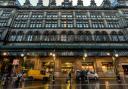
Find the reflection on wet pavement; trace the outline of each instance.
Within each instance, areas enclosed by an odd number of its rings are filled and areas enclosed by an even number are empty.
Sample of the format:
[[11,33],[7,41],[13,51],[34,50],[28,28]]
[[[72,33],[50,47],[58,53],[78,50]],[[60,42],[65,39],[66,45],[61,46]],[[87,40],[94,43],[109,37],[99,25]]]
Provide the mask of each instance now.
[[[111,80],[107,79],[103,79],[98,81],[92,80],[88,82],[89,81],[81,81],[77,82],[74,80],[70,81],[67,83],[66,84],[65,79],[56,79],[56,81],[54,85],[53,83],[49,81],[50,82],[35,81],[27,81],[24,83],[22,83],[24,84],[17,89],[128,89],[128,85],[127,85],[128,83],[124,84],[123,83],[119,83],[115,80],[113,79]],[[10,87],[7,89],[13,89],[15,88],[10,88]]]

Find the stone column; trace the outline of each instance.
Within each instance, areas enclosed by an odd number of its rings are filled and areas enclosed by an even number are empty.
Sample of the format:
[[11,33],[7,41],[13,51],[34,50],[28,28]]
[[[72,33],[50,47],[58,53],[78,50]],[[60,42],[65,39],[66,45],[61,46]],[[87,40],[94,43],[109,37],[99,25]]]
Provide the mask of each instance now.
[[102,71],[102,66],[101,61],[103,60],[96,58],[95,57],[97,68],[96,66],[96,70],[99,76],[101,77],[105,76],[104,75]]
[[35,62],[34,69],[40,70],[41,69],[41,65],[42,63],[39,57],[35,57]]

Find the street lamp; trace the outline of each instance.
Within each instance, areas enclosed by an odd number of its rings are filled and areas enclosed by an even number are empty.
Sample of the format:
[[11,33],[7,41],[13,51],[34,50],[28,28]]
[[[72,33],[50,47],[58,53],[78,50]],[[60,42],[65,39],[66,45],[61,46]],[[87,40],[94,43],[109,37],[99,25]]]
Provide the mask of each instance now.
[[119,55],[117,54],[115,54],[115,57],[119,57]]
[[22,52],[21,57],[24,57],[24,54]]
[[87,53],[85,53],[84,55],[85,59],[87,57]]
[[116,53],[112,58],[113,59],[114,71],[117,77],[118,73],[117,67],[118,63],[117,61],[119,60],[115,59],[119,57],[118,53],[117,55]]
[[4,51],[3,56],[7,56],[7,52],[5,52]]
[[55,78],[55,64],[56,54],[54,53],[50,53],[50,56],[54,57],[53,58],[54,66],[53,75],[52,73],[53,77],[52,80],[54,84]]
[[83,58],[84,63],[87,56],[86,52],[83,57]]

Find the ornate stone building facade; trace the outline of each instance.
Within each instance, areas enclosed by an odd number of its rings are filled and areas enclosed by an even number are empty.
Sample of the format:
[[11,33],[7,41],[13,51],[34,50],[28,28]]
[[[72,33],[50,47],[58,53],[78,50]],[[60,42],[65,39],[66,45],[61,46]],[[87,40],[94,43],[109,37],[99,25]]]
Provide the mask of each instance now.
[[[0,2],[0,45],[1,61],[7,59],[12,62],[17,59],[20,60],[19,66],[24,62],[29,62],[28,65],[26,64],[25,68],[29,70],[31,63],[31,67],[35,69],[44,69],[49,72],[54,70],[52,69],[55,68],[56,76],[61,76],[71,69],[74,74],[76,70],[87,69],[85,70],[95,71],[102,77],[111,77],[118,73],[128,75],[128,4],[126,0],[118,0],[116,5],[112,6],[111,2],[108,0],[104,0],[100,7],[96,5],[95,0],[91,0],[90,6],[83,6],[83,0],[78,0],[77,6],[72,6],[72,1],[66,0],[63,1],[61,6],[56,6],[56,0],[50,0],[49,6],[43,6],[43,0],[38,0],[37,6],[33,6],[29,0],[26,0],[23,6],[17,5],[15,0],[11,0],[7,2],[9,3]],[[52,54],[52,56],[49,55]]]

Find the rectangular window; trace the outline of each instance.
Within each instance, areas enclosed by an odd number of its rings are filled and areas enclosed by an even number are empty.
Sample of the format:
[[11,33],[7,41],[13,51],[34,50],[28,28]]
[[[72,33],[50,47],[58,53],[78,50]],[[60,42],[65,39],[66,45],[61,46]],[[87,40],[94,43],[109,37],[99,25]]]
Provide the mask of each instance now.
[[7,26],[8,20],[9,19],[0,19],[0,26]]
[[48,12],[46,18],[58,18],[58,13],[56,12],[57,13],[53,12]]
[[73,13],[63,13],[65,12],[61,13],[61,18],[66,19],[72,19],[73,17]]
[[119,21],[117,20],[109,20],[107,21],[108,27],[109,28],[119,28],[120,26],[119,25]]
[[5,10],[4,12],[3,10],[2,17],[9,17],[10,16],[12,11],[8,10]]
[[25,28],[27,25],[27,20],[17,20],[15,21],[13,26],[17,28]]
[[30,23],[30,27],[33,28],[41,28],[42,26],[42,24],[43,22],[39,20],[32,20]]
[[17,18],[28,18],[29,17],[29,13],[25,12],[20,12],[19,14],[18,12]]
[[104,22],[100,20],[92,20],[92,27],[95,28],[104,28]]
[[93,18],[102,18],[102,16],[101,12],[90,12],[90,17]]
[[81,20],[77,20],[76,23],[77,28],[88,28],[89,26],[89,22],[87,21]]
[[105,18],[116,18],[117,16],[116,17],[116,12],[109,12],[111,11],[107,12],[109,11],[105,12],[104,13]]
[[62,20],[61,23],[61,27],[66,28],[72,28],[73,26],[73,21],[71,20]]
[[32,16],[30,17],[33,18],[43,18],[44,16],[44,14],[43,13],[33,12]]
[[56,20],[46,20],[45,27],[48,28],[57,28],[58,26],[58,21]]

